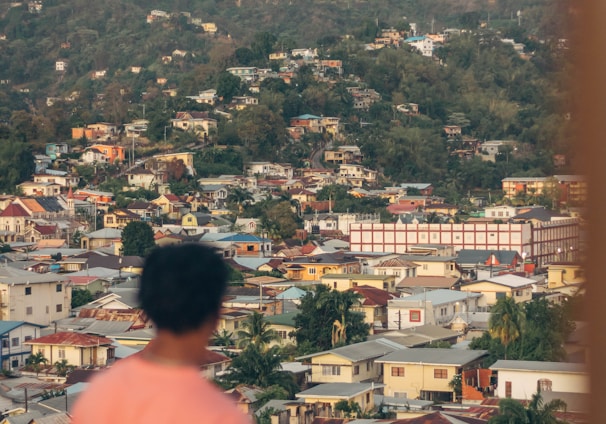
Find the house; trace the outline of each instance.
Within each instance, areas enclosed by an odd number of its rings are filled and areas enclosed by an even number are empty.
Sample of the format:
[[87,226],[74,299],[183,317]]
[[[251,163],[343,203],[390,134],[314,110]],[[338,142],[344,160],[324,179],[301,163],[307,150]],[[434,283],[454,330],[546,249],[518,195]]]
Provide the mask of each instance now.
[[142,221],[149,222],[147,221],[152,221],[161,217],[161,207],[150,202],[142,201],[135,201],[127,205],[126,209],[140,216]]
[[445,125],[443,128],[445,133],[448,138],[454,138],[460,136],[461,136],[462,132],[461,126],[457,125]]
[[124,125],[125,137],[129,139],[138,138],[145,134],[147,132],[149,121],[144,119],[137,119],[125,124]]
[[114,195],[112,192],[106,192],[94,190],[86,189],[78,189],[72,194],[75,201],[85,201],[91,203],[95,205],[97,209],[107,210],[111,206],[115,206]]
[[383,382],[385,386],[384,395],[395,397],[450,402],[455,400],[455,393],[449,384],[455,375],[462,374],[464,370],[480,368],[482,360],[488,355],[486,350],[475,350],[410,348],[395,351],[377,359],[375,363],[383,365]]
[[269,345],[277,345],[281,346],[292,345],[296,345],[296,338],[291,335],[296,331],[295,319],[296,313],[292,312],[284,312],[280,314],[270,315],[265,315],[264,320],[269,324],[269,328],[277,334],[279,339],[278,341],[274,341]]
[[206,203],[209,210],[210,209],[223,209],[227,200],[229,193],[229,191],[227,187],[223,185],[206,185],[200,187],[200,192],[202,196],[208,199]]
[[200,362],[201,372],[202,376],[212,381],[227,370],[232,361],[231,358],[219,352],[207,350],[203,358]]
[[284,267],[286,272],[286,278],[292,280],[315,281],[320,281],[325,274],[356,274],[360,272],[360,262],[354,257],[338,253],[326,253],[307,257],[296,257],[284,263]]
[[164,194],[159,197],[151,201],[151,203],[160,207],[162,215],[166,215],[168,219],[175,220],[180,220],[183,215],[190,212],[190,208],[189,205],[176,195],[172,194]]
[[67,284],[68,278],[54,273],[46,273],[42,274],[5,266],[0,268],[0,320],[7,321],[23,321],[46,326],[55,320],[67,317],[71,306],[71,287]]
[[383,338],[378,338],[371,341],[361,342],[295,358],[297,360],[304,360],[311,363],[311,382],[316,383],[356,383],[372,381],[377,382],[381,380],[382,367],[375,364],[375,360],[389,353],[406,348],[401,345]]
[[259,100],[257,98],[249,96],[233,96],[230,105],[230,107],[235,109],[238,110],[242,110],[249,106],[254,105],[258,105]]
[[416,277],[418,265],[414,262],[402,256],[395,257],[390,257],[372,266],[372,271],[374,275],[393,275],[399,280],[402,278]]
[[26,196],[47,196],[45,197],[58,196],[61,192],[61,185],[57,183],[51,182],[35,182],[27,181],[17,185],[21,193]]
[[153,156],[153,158],[149,164],[151,168],[160,171],[166,171],[169,165],[177,161],[181,161],[186,168],[190,176],[195,176],[196,174],[193,161],[194,157],[193,152],[179,152],[175,153],[158,154]]
[[105,229],[106,228],[99,230],[86,234],[81,237],[81,248],[89,250],[95,250],[101,247],[108,247],[113,245],[117,242],[121,241],[121,235],[122,231],[118,229],[109,228]]
[[559,393],[590,393],[589,384],[589,376],[586,364],[559,362],[537,361],[499,360],[489,368],[497,373],[497,396],[502,399],[509,398],[524,400],[531,400],[533,394],[539,392],[544,393],[548,392]]
[[186,98],[196,101],[197,103],[204,104],[214,105],[218,101],[218,97],[215,89],[209,89],[199,92],[198,96],[186,96]]
[[55,71],[59,72],[63,72],[66,71],[69,63],[69,61],[65,60],[57,60],[55,63]]
[[512,297],[516,303],[527,302],[532,300],[533,287],[536,283],[536,280],[518,276],[513,274],[497,275],[491,278],[481,279],[475,281],[465,282],[460,286],[461,292],[477,293],[481,293],[482,297],[478,306],[485,308],[489,308],[495,305],[499,299],[507,297]]
[[404,297],[396,299],[388,300],[388,329],[392,330],[399,329],[404,329],[428,324],[439,325],[447,325],[453,318],[456,313],[462,311],[469,311],[473,312],[478,310],[478,303],[482,295],[478,293],[467,292],[463,292],[452,290],[438,289],[414,295]]
[[122,229],[132,222],[137,222],[141,221],[141,217],[137,214],[126,209],[114,209],[113,212],[109,212],[103,215],[104,228],[109,228]]
[[0,366],[5,370],[17,369],[25,365],[27,359],[31,353],[31,347],[23,343],[39,337],[41,329],[43,325],[34,324],[23,321],[18,321],[2,320],[0,323]]
[[523,259],[521,255],[515,250],[492,250],[470,249],[461,249],[458,253],[456,260],[457,265],[460,269],[463,275],[470,276],[478,278],[478,275],[489,274],[485,276],[491,277],[504,271],[509,272],[518,271],[522,265]]
[[20,205],[16,203],[10,203],[0,214],[0,225],[2,230],[6,232],[5,236],[15,241],[22,241],[28,219],[30,218],[30,214]]
[[377,182],[378,172],[376,171],[357,164],[340,164],[338,172],[337,183],[350,184],[356,187],[360,187],[365,184],[369,185],[373,185]]
[[306,404],[320,403],[329,404],[333,410],[335,405],[339,402],[344,401],[357,403],[360,407],[363,413],[371,410],[375,408],[374,396],[378,391],[384,387],[383,384],[373,383],[324,383],[295,394],[295,397],[303,399]]
[[65,188],[72,187],[76,187],[80,181],[80,177],[76,175],[71,174],[67,172],[50,169],[46,169],[44,172],[33,174],[33,182],[48,183],[56,183]]
[[47,359],[50,364],[66,359],[68,364],[78,367],[91,366],[105,366],[111,364],[114,359],[115,347],[112,345],[113,341],[105,337],[91,335],[72,332],[60,332],[45,336],[43,336],[24,343],[32,347],[32,352],[39,352]]
[[126,176],[129,187],[133,187],[142,188],[148,190],[152,190],[161,185],[167,182],[168,175],[166,173],[138,167],[126,173]]
[[189,112],[177,112],[175,118],[171,120],[171,125],[175,128],[192,132],[201,137],[207,137],[212,130],[217,130],[217,120],[208,117],[208,112],[199,112],[191,111]]
[[239,231],[251,234],[256,234],[261,227],[260,220],[259,218],[237,218],[234,225]]
[[367,285],[360,285],[362,286],[353,287],[349,290],[358,294],[360,298],[356,305],[352,307],[352,311],[362,312],[365,318],[364,322],[370,326],[371,334],[378,329],[387,329],[387,306],[388,300],[396,298],[396,295],[388,291]]
[[586,281],[585,274],[585,267],[579,263],[573,262],[555,262],[547,265],[547,286],[548,290],[561,292],[571,296],[577,293],[582,287]]
[[364,156],[359,147],[354,145],[341,145],[343,146],[338,146],[336,150],[324,150],[324,158],[325,162],[333,164],[362,163]]
[[245,174],[248,176],[279,177],[288,179],[292,179],[294,175],[294,170],[291,164],[281,164],[269,162],[249,162],[245,164]]
[[353,273],[338,273],[336,274],[325,274],[320,278],[321,283],[332,289],[340,291],[346,291],[361,286],[369,286],[376,289],[385,290],[391,293],[396,293],[395,282],[395,276],[391,275],[351,274]]
[[408,44],[412,47],[418,51],[424,56],[429,57],[433,57],[434,42],[431,38],[424,36],[414,36],[405,39],[404,42]]
[[445,342],[453,345],[458,342],[461,335],[461,331],[452,330],[439,326],[430,324],[398,330],[391,330],[368,336],[370,341],[379,338],[384,338],[408,348],[427,348],[430,344],[438,342]]
[[237,76],[243,81],[250,83],[258,80],[259,76],[256,67],[232,67],[225,70],[235,76]]
[[216,331],[219,333],[225,332],[230,333],[237,339],[238,330],[243,329],[242,325],[248,318],[252,313],[252,312],[248,310],[229,308],[222,307],[219,315],[219,319]]
[[208,243],[229,243],[236,246],[236,255],[241,256],[254,256],[261,257],[270,256],[271,248],[271,239],[261,237],[251,234],[225,233],[207,233],[202,236],[201,241]]

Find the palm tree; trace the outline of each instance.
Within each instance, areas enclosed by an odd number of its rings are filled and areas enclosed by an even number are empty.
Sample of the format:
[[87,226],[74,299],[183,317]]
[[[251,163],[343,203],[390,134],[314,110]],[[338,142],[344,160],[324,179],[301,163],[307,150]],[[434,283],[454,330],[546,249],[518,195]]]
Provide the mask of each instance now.
[[234,346],[235,343],[233,337],[233,333],[229,332],[225,329],[222,329],[221,332],[215,332],[213,335],[212,344],[215,346],[223,346],[227,347]]
[[43,366],[47,364],[48,363],[48,359],[44,357],[44,355],[40,352],[35,353],[37,354],[31,354],[26,360],[26,364],[32,368],[36,373],[36,375],[38,375]]
[[289,372],[285,372],[281,370],[281,361],[282,357],[278,346],[274,346],[269,349],[264,351],[254,344],[249,344],[240,355],[233,359],[228,373],[221,379],[229,385],[246,384],[266,388],[272,386],[279,386],[283,388],[292,396],[298,389],[293,374]]
[[489,332],[492,337],[500,339],[505,349],[504,359],[507,359],[507,349],[509,344],[519,338],[522,333],[524,318],[524,314],[522,309],[515,301],[512,297],[506,297],[498,300],[494,307],[490,310],[491,314],[489,321]]
[[532,399],[526,408],[519,401],[512,399],[502,399],[499,403],[499,415],[493,417],[489,420],[489,424],[565,424],[565,421],[560,420],[555,417],[554,413],[559,410],[566,410],[566,403],[558,398],[546,403],[543,402],[542,396],[539,391],[533,395]]
[[238,187],[233,187],[230,191],[226,199],[228,203],[233,204],[237,206],[238,213],[242,213],[243,207],[244,205],[253,201],[254,199],[252,195],[245,189]]
[[252,344],[260,350],[262,351],[273,341],[279,341],[279,336],[273,329],[269,328],[270,324],[264,319],[264,315],[258,312],[253,312],[243,324],[243,329],[238,331],[238,347],[246,347]]

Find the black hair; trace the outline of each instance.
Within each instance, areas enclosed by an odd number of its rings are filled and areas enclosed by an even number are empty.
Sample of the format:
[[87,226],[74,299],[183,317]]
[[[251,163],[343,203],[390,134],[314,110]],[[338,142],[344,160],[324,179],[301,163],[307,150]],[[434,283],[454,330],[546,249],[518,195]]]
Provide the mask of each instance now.
[[222,298],[227,286],[228,268],[220,255],[213,248],[200,244],[188,243],[157,248],[146,258],[141,280],[139,299],[142,308],[158,329],[166,329],[178,334],[197,329],[206,321],[217,316],[221,306]]

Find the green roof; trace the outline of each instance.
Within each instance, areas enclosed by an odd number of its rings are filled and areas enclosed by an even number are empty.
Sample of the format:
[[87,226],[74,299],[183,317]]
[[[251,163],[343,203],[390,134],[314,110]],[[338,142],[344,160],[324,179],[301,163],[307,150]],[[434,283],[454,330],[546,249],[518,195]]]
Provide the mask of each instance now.
[[276,325],[283,325],[288,326],[295,327],[295,323],[294,319],[297,313],[283,313],[285,314],[275,315],[265,316],[264,318],[268,323]]

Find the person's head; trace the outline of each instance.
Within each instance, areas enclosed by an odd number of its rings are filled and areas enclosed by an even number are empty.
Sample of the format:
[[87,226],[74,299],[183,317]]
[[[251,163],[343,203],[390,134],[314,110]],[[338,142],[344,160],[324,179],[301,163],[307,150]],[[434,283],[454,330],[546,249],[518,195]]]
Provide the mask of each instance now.
[[158,248],[151,252],[146,259],[141,279],[139,298],[142,308],[158,329],[180,334],[197,329],[209,322],[214,323],[218,315],[227,283],[228,269],[222,258],[210,247],[198,244],[182,244]]

